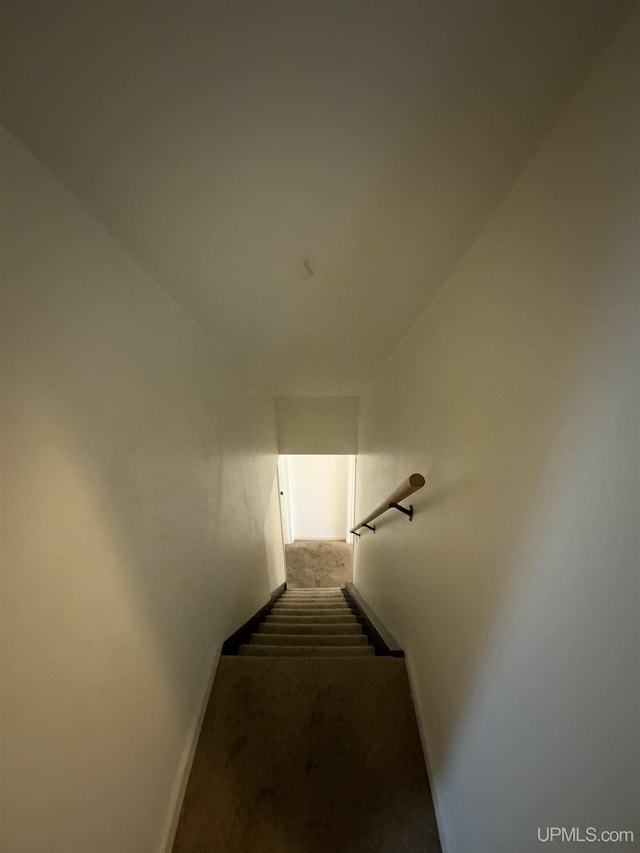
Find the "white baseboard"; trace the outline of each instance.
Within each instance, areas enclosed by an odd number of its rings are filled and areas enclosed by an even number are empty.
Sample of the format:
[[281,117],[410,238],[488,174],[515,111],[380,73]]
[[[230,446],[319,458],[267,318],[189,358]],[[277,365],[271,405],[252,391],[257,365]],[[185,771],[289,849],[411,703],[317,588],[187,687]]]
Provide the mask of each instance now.
[[424,726],[424,719],[418,693],[416,689],[413,674],[411,655],[405,650],[405,661],[416,717],[419,735],[422,745],[423,754],[425,759],[440,838],[441,845],[443,853],[454,853],[451,837],[444,814],[436,785],[437,780],[430,759],[429,739]]
[[181,757],[178,766],[170,797],[168,813],[158,849],[159,853],[171,853],[173,846],[183,802],[203,722],[220,657],[221,645],[216,649],[212,667],[198,711],[189,728]]
[[346,585],[347,590],[370,622],[390,651],[402,651],[401,647],[389,632],[386,627],[362,596],[353,582],[347,582]]
[[[441,845],[443,853],[454,853],[439,796],[439,792],[435,789],[436,777],[430,759],[431,750],[429,744],[429,739],[424,726],[424,718],[412,666],[412,659],[410,653],[405,649],[405,662],[424,759],[427,769],[440,837]],[[347,588],[355,600],[389,648],[400,650],[401,648],[389,633],[385,626],[362,597],[354,583],[347,583]]]

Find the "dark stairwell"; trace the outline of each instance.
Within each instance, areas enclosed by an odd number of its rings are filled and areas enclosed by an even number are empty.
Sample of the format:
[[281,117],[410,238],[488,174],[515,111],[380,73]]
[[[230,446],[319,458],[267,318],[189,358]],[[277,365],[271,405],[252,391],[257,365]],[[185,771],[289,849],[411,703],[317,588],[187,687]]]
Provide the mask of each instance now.
[[404,659],[388,650],[349,594],[337,589],[287,590],[226,643],[221,656],[189,780],[174,846],[174,853],[361,853],[440,853],[440,844]]

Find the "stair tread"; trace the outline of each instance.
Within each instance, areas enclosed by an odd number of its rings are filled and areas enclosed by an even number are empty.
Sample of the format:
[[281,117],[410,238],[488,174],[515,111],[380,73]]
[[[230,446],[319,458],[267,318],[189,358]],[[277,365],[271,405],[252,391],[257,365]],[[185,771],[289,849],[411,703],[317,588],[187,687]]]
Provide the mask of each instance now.
[[311,600],[323,602],[339,601],[343,602],[347,599],[341,594],[337,594],[328,596],[310,595],[290,595],[286,594],[281,596],[278,600],[299,601],[307,601]]
[[356,622],[356,616],[352,614],[324,616],[326,615],[300,615],[296,614],[286,615],[270,615],[267,616],[265,621],[272,622],[294,622],[302,624],[316,622],[321,623]]
[[348,615],[353,614],[353,610],[349,608],[336,607],[332,608],[316,608],[311,605],[304,606],[291,608],[273,608],[271,612],[274,613],[280,613],[288,615],[292,615],[301,614],[305,611],[312,611],[313,615],[339,615],[344,613]]
[[338,605],[349,605],[348,601],[344,597],[326,598],[295,597],[291,598],[281,597],[274,602],[277,604],[282,604],[295,605],[312,603],[325,606]]
[[358,635],[363,633],[361,625],[357,622],[353,623],[304,623],[294,622],[290,623],[274,622],[270,623],[266,622],[262,622],[257,630],[261,633],[278,634],[278,633],[297,634],[354,634]]
[[336,598],[340,597],[344,598],[344,594],[342,591],[328,592],[324,592],[320,590],[307,590],[303,591],[287,591],[281,596],[303,598],[309,597],[326,598]]
[[287,599],[281,598],[276,601],[275,605],[284,605],[293,607],[298,606],[310,606],[310,605],[322,607],[349,606],[348,602],[344,598],[340,599]]
[[348,608],[327,608],[317,609],[307,607],[303,608],[273,608],[270,615],[303,616],[313,615],[322,616],[330,616],[353,615],[353,612]]
[[305,605],[334,606],[340,606],[345,605],[349,606],[347,600],[343,597],[337,598],[310,598],[304,597],[286,598],[282,597],[275,602],[278,604],[286,604],[290,606]]
[[281,646],[249,644],[240,646],[239,654],[245,656],[267,656],[284,657],[288,656],[329,657],[357,657],[374,655],[374,649],[370,646],[297,646],[285,645]]
[[348,602],[343,596],[329,597],[313,597],[303,596],[285,597],[283,596],[278,599],[278,603],[285,603],[294,604],[305,603],[328,604],[344,604]]
[[322,593],[331,593],[342,592],[342,587],[288,587],[285,591],[286,594],[291,593],[307,593],[311,592]]
[[302,645],[365,646],[369,644],[367,636],[363,634],[292,634],[283,633],[279,634],[253,633],[251,637],[251,644],[272,645]]
[[345,602],[346,600],[345,596],[341,594],[335,594],[323,596],[317,595],[292,595],[286,594],[281,596],[280,596],[278,600],[296,601],[307,601],[312,600],[322,602],[329,602],[336,601]]

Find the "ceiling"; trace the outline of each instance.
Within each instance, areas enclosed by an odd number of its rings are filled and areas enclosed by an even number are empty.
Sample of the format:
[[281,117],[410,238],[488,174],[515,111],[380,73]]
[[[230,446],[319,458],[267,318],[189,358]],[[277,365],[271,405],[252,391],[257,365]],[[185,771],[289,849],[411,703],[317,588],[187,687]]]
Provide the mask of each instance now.
[[627,0],[385,0],[247,0],[208,2],[23,0],[2,3],[2,122],[250,375],[276,393],[292,395],[356,394],[375,375],[482,228],[629,9]]

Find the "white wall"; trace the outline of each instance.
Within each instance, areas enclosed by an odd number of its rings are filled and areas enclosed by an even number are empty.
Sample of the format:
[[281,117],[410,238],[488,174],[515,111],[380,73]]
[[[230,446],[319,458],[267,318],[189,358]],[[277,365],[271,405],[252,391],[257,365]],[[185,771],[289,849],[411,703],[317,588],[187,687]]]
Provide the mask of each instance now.
[[[640,836],[638,817],[640,706],[636,663],[640,631],[637,440],[639,435],[638,348],[639,221],[638,15],[597,66],[493,219],[362,400],[357,515],[364,514],[414,470],[426,474],[427,486],[412,498],[417,513],[411,525],[396,512],[380,519],[375,536],[362,536],[356,547],[355,584],[406,650],[447,853],[531,853],[538,850],[537,827],[556,826],[635,830],[635,850]],[[612,849],[612,844],[589,844],[589,850]]]
[[278,443],[278,449],[281,454],[353,454],[357,452],[358,429],[358,397],[276,397],[275,401]]
[[301,455],[287,457],[289,473],[290,494],[289,498],[292,506],[294,539],[345,539],[347,527],[347,506],[349,465],[350,457],[337,455]]
[[206,689],[222,640],[268,600],[269,586],[264,527],[276,463],[273,407],[260,399],[192,321],[39,165],[7,135],[2,137],[2,627],[2,825],[0,847],[8,853],[149,853],[160,849],[166,837]]

